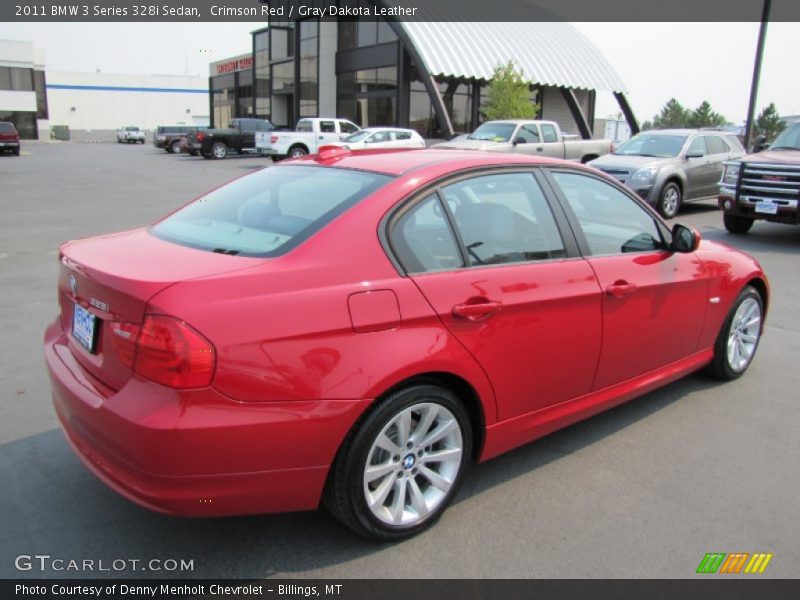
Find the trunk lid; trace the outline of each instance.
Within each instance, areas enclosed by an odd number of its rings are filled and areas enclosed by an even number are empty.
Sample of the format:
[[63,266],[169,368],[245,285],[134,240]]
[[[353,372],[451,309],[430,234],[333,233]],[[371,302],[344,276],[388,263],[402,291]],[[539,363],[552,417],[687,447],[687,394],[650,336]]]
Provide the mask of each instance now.
[[[113,330],[115,322],[141,324],[150,298],[175,283],[250,267],[260,263],[260,259],[231,256],[189,248],[161,240],[142,229],[123,233],[87,239],[68,243],[62,246],[58,290],[58,295],[63,329],[67,335],[71,351],[80,364],[93,376],[112,389],[119,389],[131,378],[132,368],[122,360],[115,346],[117,334]],[[73,321],[76,312],[86,316],[76,305],[91,314],[93,339],[89,349],[82,344],[73,332]]]

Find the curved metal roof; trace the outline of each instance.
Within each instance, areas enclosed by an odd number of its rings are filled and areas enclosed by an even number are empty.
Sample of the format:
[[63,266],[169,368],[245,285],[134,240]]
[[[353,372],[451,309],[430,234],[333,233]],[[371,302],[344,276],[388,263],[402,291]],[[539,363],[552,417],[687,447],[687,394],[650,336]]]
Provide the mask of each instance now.
[[421,56],[429,73],[435,76],[450,76],[490,80],[497,65],[512,60],[522,69],[524,78],[534,83],[546,85],[617,92],[627,92],[626,88],[612,66],[592,44],[570,24],[562,22],[418,22],[402,21],[398,24],[403,28]]

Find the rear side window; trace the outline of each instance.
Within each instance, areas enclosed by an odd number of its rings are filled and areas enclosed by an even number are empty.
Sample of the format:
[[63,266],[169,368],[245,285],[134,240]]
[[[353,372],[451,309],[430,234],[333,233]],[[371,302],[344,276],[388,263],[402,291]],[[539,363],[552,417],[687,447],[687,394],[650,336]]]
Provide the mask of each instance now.
[[442,194],[453,215],[471,266],[560,258],[565,256],[565,248],[552,213],[541,189],[531,173],[509,173],[475,177],[444,187]]
[[6,122],[0,122],[0,133],[15,133],[16,131],[13,125],[13,124]]
[[320,133],[335,133],[336,131],[335,125],[333,121],[320,121]]
[[544,143],[550,143],[558,141],[558,136],[555,127],[551,124],[541,124],[541,130]]
[[309,120],[301,120],[297,123],[296,130],[298,132],[313,132],[313,123]]
[[579,223],[592,255],[596,256],[635,252],[643,252],[666,249],[666,245],[654,218],[646,210],[617,188],[608,183],[587,175],[554,171],[552,175],[562,192]]
[[709,154],[721,154],[729,152],[730,150],[725,143],[720,137],[716,136],[707,136],[706,141],[708,149]]
[[411,139],[411,132],[397,131],[395,134],[396,140],[407,140]]
[[463,264],[456,240],[441,204],[438,195],[434,193],[417,204],[398,219],[392,231],[392,244],[401,262],[409,273],[419,273],[463,267]]
[[345,169],[310,166],[287,166],[267,168],[232,182],[205,195],[151,227],[150,232],[157,237],[178,244],[215,252],[251,256],[277,256],[298,245],[337,216],[391,180],[389,176]]

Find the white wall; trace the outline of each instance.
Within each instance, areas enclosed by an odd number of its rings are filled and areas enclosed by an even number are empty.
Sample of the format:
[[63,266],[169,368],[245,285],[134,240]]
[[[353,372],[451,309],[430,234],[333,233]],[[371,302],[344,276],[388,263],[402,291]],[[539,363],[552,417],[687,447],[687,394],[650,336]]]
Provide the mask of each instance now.
[[[544,87],[542,97],[542,119],[556,121],[564,133],[579,134],[579,130],[570,110],[560,90],[554,87]],[[590,116],[588,112],[589,104],[589,92],[585,90],[579,90],[575,89],[575,94],[579,104],[588,121]]]
[[33,44],[30,42],[17,41],[0,39],[0,66],[16,67],[23,68],[32,68],[34,65],[34,59],[35,53]]
[[[155,75],[144,76],[100,73],[58,72],[49,71],[46,75],[50,126],[67,125],[73,134],[73,139],[93,138],[110,139],[116,129],[128,125],[138,126],[150,132],[159,125],[172,124],[192,124],[198,119],[208,118],[208,80],[204,77],[169,76]],[[90,89],[57,89],[59,85],[70,86],[89,86]],[[197,90],[193,94],[181,90]]]

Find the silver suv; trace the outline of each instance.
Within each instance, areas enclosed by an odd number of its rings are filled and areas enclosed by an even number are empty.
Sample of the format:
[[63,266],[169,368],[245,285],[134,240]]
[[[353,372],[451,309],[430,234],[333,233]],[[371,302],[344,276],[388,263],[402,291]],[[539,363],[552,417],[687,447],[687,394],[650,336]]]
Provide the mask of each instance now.
[[612,153],[592,161],[588,164],[614,177],[629,187],[651,204],[666,218],[672,218],[677,214],[683,202],[716,199],[724,161],[744,157],[745,151],[735,134],[713,129],[666,129],[645,131],[636,135],[621,145]]

